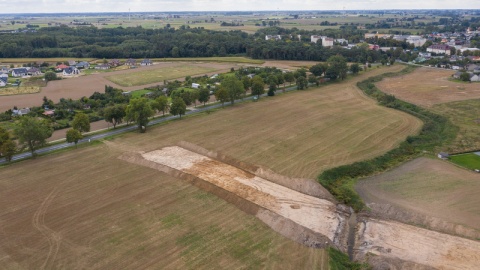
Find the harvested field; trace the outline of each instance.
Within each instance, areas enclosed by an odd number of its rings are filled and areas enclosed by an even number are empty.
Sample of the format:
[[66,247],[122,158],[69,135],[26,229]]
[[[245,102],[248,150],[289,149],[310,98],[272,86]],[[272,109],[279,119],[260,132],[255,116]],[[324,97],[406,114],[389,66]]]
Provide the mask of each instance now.
[[[372,258],[374,269],[444,269],[473,270],[478,269],[478,263],[480,260],[480,242],[457,237],[432,231],[393,221],[385,221],[373,219],[360,223],[358,230],[359,234],[357,237],[357,259],[368,257]],[[385,267],[390,263],[402,266],[393,268]],[[411,263],[400,262],[394,262],[397,259]],[[372,254],[380,257],[376,259]]]
[[137,70],[128,74],[112,75],[105,78],[116,84],[125,87],[138,86],[150,84],[155,83],[162,83],[163,85],[164,80],[170,80],[188,76],[201,75],[207,74],[215,71],[218,69],[203,66],[189,65],[179,65],[175,66],[167,67],[159,69],[145,71]]
[[[401,65],[387,68],[375,69],[342,83],[277,96],[271,99],[263,98],[258,102],[245,103],[207,114],[189,117],[151,128],[145,134],[129,133],[105,142],[101,145],[48,156],[11,165],[0,169],[0,214],[0,262],[8,268],[27,268],[31,269],[72,268],[104,269],[135,268],[239,268],[326,269],[326,254],[320,249],[309,249],[274,232],[254,217],[247,215],[230,204],[185,182],[160,172],[117,159],[126,153],[150,152],[185,140],[213,151],[227,154],[235,159],[265,166],[278,173],[293,177],[314,178],[324,169],[379,155],[396,146],[409,135],[417,132],[422,124],[418,119],[394,110],[377,106],[374,101],[364,96],[355,86],[357,82],[381,73],[401,70]],[[282,221],[263,211],[258,211],[258,206],[246,203],[237,207],[248,213],[257,211],[258,217],[281,231]]]
[[323,250],[307,248],[276,233],[256,218],[239,210],[234,206],[181,180],[176,179],[156,170],[136,165],[117,159],[124,151],[104,144],[23,162],[0,169],[0,239],[0,266],[7,269],[174,269],[264,269],[327,269],[327,255]]
[[461,235],[472,238],[480,238],[480,199],[478,195],[480,191],[479,174],[458,167],[446,161],[426,158],[418,158],[388,172],[359,181],[356,189],[364,200],[374,213],[401,221],[424,226],[443,232]]
[[144,140],[138,140],[137,134],[133,133],[122,136],[122,141],[143,151],[152,151],[166,146],[175,145],[180,141],[187,141],[217,152],[224,152],[236,159],[264,166],[282,175],[314,179],[325,169],[377,156],[396,146],[408,136],[417,132],[422,125],[421,121],[407,114],[379,106],[372,100],[364,96],[356,87],[356,82],[373,75],[401,69],[401,65],[388,68],[376,69],[340,84],[333,84],[319,88],[280,95],[273,98],[262,98],[257,102],[251,102],[240,104],[212,113],[207,117],[200,116],[190,117],[152,128],[144,135]]
[[455,72],[450,70],[427,68],[419,68],[409,74],[391,78],[386,78],[376,84],[382,91],[393,95],[400,99],[419,105],[426,107],[430,107],[436,104],[462,100],[480,98],[480,84],[476,83],[462,83],[449,80]]
[[[330,201],[310,196],[274,183],[231,165],[204,156],[177,146],[173,146],[142,154],[142,158],[195,177],[221,188],[261,207],[275,214],[290,220],[304,228],[312,231],[324,240],[312,244],[316,247],[325,247],[325,240],[331,244],[341,244],[340,236],[345,234],[346,220],[349,216],[337,211],[336,204]],[[301,234],[297,227],[291,229],[297,229],[297,233]],[[310,241],[307,236],[303,241]]]

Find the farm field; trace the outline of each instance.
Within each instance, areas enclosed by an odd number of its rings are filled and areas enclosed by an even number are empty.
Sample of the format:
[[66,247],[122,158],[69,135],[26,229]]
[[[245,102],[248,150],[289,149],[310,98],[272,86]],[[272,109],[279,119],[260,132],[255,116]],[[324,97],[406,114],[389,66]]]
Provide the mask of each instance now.
[[480,98],[480,84],[472,83],[461,83],[448,80],[456,72],[449,70],[438,69],[430,68],[418,68],[410,74],[390,78],[386,78],[376,84],[382,91],[393,95],[400,99],[425,107],[431,107],[436,104],[471,99]]
[[478,194],[480,190],[480,183],[478,173],[460,168],[446,161],[426,158],[418,158],[380,175],[371,177],[358,181],[356,189],[373,212],[384,214],[404,222],[419,224],[438,230],[462,235],[474,238],[480,238],[480,198]]
[[162,83],[166,80],[170,80],[174,79],[188,76],[201,75],[216,71],[217,69],[204,66],[190,65],[179,65],[145,71],[137,70],[130,72],[127,74],[123,74],[107,76],[106,78],[112,82],[118,85],[125,87],[138,86],[150,84],[155,83]]
[[410,115],[376,105],[374,101],[364,96],[355,86],[357,82],[381,73],[402,70],[401,65],[387,68],[373,69],[346,82],[277,96],[273,99],[261,98],[259,102],[250,102],[150,128],[145,134],[129,133],[99,145],[47,156],[0,168],[0,202],[1,228],[0,259],[9,268],[69,268],[73,267],[94,269],[139,268],[275,268],[290,269],[309,268],[326,269],[326,256],[323,250],[306,248],[275,233],[258,220],[238,210],[233,206],[178,179],[173,178],[155,170],[132,164],[117,158],[123,154],[154,151],[184,141],[191,142],[207,149],[227,154],[239,160],[261,165],[288,176],[314,178],[324,169],[380,155],[418,131],[423,123]]
[[479,138],[480,130],[480,99],[468,100],[451,102],[434,105],[431,109],[435,112],[444,115],[450,119],[452,123],[459,127],[459,131],[456,138],[450,147],[453,152],[468,151],[476,150],[480,149],[480,142]]
[[17,164],[1,169],[0,180],[1,227],[0,260],[3,269],[56,269],[60,268],[117,269],[159,268],[180,269],[242,268],[327,269],[328,258],[324,250],[307,248],[279,235],[254,217],[239,210],[234,206],[181,180],[173,178],[156,170],[130,164],[116,158],[124,151],[103,144],[91,147]]
[[480,142],[477,137],[480,131],[480,119],[479,115],[480,111],[480,84],[472,83],[461,83],[448,80],[454,72],[445,70],[428,68],[418,68],[409,74],[397,77],[387,78],[376,84],[381,91],[394,95],[398,98],[430,109],[434,112],[449,118],[452,123],[460,128],[455,140],[445,150],[456,152],[468,151],[475,150],[480,148]]

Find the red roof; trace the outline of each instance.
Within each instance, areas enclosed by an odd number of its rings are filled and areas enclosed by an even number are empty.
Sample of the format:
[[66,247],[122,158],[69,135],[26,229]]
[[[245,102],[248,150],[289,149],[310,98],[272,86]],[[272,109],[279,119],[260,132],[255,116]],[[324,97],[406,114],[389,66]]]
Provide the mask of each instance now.
[[55,68],[58,69],[64,69],[68,68],[68,66],[63,64],[59,65]]

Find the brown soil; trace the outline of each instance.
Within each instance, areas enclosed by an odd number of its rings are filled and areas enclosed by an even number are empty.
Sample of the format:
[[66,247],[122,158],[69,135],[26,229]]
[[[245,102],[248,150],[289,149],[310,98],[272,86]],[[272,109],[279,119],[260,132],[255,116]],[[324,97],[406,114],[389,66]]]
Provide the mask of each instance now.
[[476,83],[463,83],[450,81],[451,77],[455,72],[447,70],[427,68],[419,68],[409,74],[391,78],[386,78],[376,84],[382,91],[393,95],[400,99],[422,106],[430,107],[436,104],[469,99],[480,98],[480,84]]
[[[181,181],[157,170],[123,161],[115,158],[132,148],[125,147],[121,149],[104,145],[98,145],[18,163],[0,169],[0,268],[5,269],[232,269],[328,269],[328,258],[324,251],[305,247],[277,234],[262,222],[238,209],[234,206],[191,185],[185,181]],[[245,203],[245,207],[255,211],[254,207]]]
[[[204,181],[235,195],[263,209],[260,214],[258,214],[258,209],[254,211],[246,211],[260,216],[260,219],[296,241],[316,247],[325,247],[325,243],[330,245],[334,244],[345,250],[344,232],[346,224],[346,215],[342,212],[338,212],[335,204],[329,201],[306,195],[271,182],[241,169],[190,151],[180,147],[167,147],[163,149],[141,154],[144,159],[166,167],[160,169],[165,172],[169,172],[173,175],[188,179],[193,176],[200,181]],[[290,226],[285,226],[285,222],[290,223]]]

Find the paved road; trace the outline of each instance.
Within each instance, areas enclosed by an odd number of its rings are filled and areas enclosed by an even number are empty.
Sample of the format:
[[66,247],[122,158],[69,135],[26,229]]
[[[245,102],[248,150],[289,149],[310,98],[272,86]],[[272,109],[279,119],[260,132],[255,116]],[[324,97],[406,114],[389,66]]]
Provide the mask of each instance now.
[[[92,141],[104,139],[104,138],[136,130],[139,128],[135,125],[130,125],[121,127],[99,134],[86,136],[77,143],[82,144],[88,143]],[[58,144],[47,146],[43,148],[36,150],[36,154],[43,154],[70,147],[74,146],[74,143],[63,142]],[[192,110],[187,111],[185,115],[197,114],[208,110],[218,108],[222,106],[221,102],[209,106],[198,108],[189,108]],[[171,115],[166,117],[156,118],[152,120],[147,125],[150,126],[168,121],[178,118],[180,117]],[[22,160],[23,159],[29,158],[33,155],[29,152],[23,152],[13,156],[12,161]],[[243,101],[253,100],[254,96],[250,96],[243,99],[236,100],[235,103],[239,103]],[[296,86],[293,86],[286,89],[286,91],[291,91],[296,89]],[[6,158],[0,159],[0,164],[6,163]],[[224,105],[230,105],[229,102]],[[267,96],[265,94],[261,96]]]

